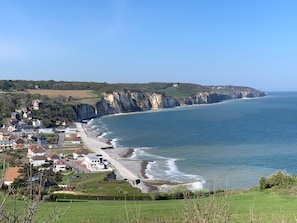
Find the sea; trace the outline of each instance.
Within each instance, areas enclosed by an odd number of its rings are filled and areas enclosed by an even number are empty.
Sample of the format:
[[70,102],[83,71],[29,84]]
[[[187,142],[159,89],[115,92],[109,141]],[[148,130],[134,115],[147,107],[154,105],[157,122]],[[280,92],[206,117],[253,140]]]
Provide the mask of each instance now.
[[269,92],[267,96],[257,98],[228,100],[223,102],[205,105],[183,106],[171,109],[164,109],[142,112],[105,116],[92,120],[88,123],[95,131],[103,133],[102,137],[112,139],[113,146],[120,147],[127,147],[135,149],[130,159],[141,159],[150,161],[145,172],[149,179],[177,182],[185,184],[190,190],[209,189],[245,189],[259,185],[260,177],[268,177],[280,170],[290,174],[297,174],[297,92]]

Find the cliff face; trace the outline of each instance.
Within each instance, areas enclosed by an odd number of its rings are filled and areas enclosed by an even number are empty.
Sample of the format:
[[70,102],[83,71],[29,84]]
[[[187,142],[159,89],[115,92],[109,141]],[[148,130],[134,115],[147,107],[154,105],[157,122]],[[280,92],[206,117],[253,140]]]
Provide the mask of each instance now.
[[77,121],[81,121],[85,119],[89,119],[97,116],[96,111],[95,113],[95,109],[92,105],[86,104],[78,104],[80,105],[73,106],[73,108],[76,114],[76,119]]
[[247,97],[251,98],[256,97],[264,96],[265,93],[257,91],[238,91],[235,93],[219,93],[214,91],[206,92],[198,92],[190,97],[179,99],[167,96],[163,93],[156,93],[146,94],[140,91],[135,91],[125,90],[123,91],[114,91],[110,93],[104,93],[102,99],[96,103],[95,107],[85,104],[74,106],[75,111],[77,115],[77,121],[80,121],[84,119],[89,119],[97,116],[108,115],[106,114],[124,113],[140,111],[145,111],[153,109],[173,108],[174,107],[183,105],[208,104],[220,102],[225,100],[242,98]]

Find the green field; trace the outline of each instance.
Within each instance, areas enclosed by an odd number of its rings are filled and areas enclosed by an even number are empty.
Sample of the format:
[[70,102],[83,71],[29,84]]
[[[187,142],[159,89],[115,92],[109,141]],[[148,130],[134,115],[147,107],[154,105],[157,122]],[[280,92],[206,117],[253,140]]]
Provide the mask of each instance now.
[[[135,222],[144,223],[176,223],[185,222],[189,223],[200,222],[228,222],[232,223],[239,222],[247,222],[254,223],[258,222],[265,223],[279,223],[296,222],[295,218],[297,214],[297,197],[280,195],[269,191],[250,190],[252,191],[223,193],[205,198],[200,198],[180,200],[138,201],[113,200],[73,201],[43,202],[36,217],[47,216],[52,215],[57,217],[57,213],[64,213],[57,222],[66,223],[70,222],[75,223],[82,223],[84,222],[93,223],[101,222],[106,223],[110,222],[129,223]],[[7,212],[13,210],[13,202],[11,201],[5,203]],[[25,202],[21,200],[17,200],[18,210],[25,206]],[[205,220],[206,216],[210,219]]]
[[[74,223],[89,222],[164,222],[201,222],[199,221],[194,221],[195,217],[190,215],[203,215],[212,208],[210,215],[220,212],[227,210],[231,213],[229,222],[265,222],[269,223],[276,222],[295,222],[295,216],[297,213],[297,198],[273,194],[268,192],[254,191],[250,191],[231,195],[227,195],[227,198],[217,197],[214,202],[208,198],[199,198],[191,200],[142,201],[87,201],[65,202],[56,202],[59,211],[64,211],[68,209],[58,222],[70,222]],[[46,202],[41,209],[40,214],[49,209]],[[218,207],[223,207],[224,203],[227,203],[228,208],[220,211]],[[200,204],[200,214],[198,212],[197,204]],[[217,215],[216,219],[220,219]],[[254,216],[252,221],[252,216]]]
[[[293,175],[288,175],[279,171],[268,178],[260,178],[260,187],[255,187],[248,190],[225,191],[221,190],[213,191],[198,191],[194,193],[186,190],[176,190],[163,193],[142,194],[139,190],[130,186],[127,182],[114,180],[107,180],[107,174],[96,174],[70,175],[63,177],[63,183],[68,182],[70,185],[75,187],[75,191],[62,191],[58,196],[55,192],[51,198],[55,197],[57,202],[42,202],[35,217],[41,220],[33,222],[44,222],[45,216],[52,218],[59,215],[59,213],[63,213],[58,222],[69,222],[76,223],[86,222],[90,223],[94,222],[147,223],[198,223],[202,222],[207,223],[227,222],[234,223],[242,222],[257,223],[284,223],[297,222],[297,198],[296,194],[297,188],[296,182],[297,178]],[[14,203],[10,196],[3,202],[6,213],[10,212],[18,216],[21,210],[28,211],[33,205],[27,197],[20,194],[16,194],[18,199]],[[186,199],[171,199],[174,197],[183,197]],[[154,200],[153,198],[161,198],[165,200]],[[1,213],[4,213],[1,209],[0,216],[1,223]],[[0,194],[5,197],[5,193]]]

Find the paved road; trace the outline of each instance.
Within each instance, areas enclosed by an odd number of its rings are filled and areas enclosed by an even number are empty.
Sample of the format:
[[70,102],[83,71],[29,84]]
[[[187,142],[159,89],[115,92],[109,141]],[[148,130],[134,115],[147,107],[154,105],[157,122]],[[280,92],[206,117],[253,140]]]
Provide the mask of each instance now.
[[58,142],[58,148],[60,148],[64,147],[64,143],[65,133],[59,133]]

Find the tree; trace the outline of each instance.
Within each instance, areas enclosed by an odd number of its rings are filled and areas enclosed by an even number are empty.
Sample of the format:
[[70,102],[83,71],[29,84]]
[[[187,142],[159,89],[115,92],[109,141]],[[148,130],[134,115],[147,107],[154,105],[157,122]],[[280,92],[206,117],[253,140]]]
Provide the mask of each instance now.
[[[29,173],[29,181],[22,181],[26,183],[27,194],[21,193],[21,190],[17,188],[13,185],[8,187],[7,192],[3,190],[0,191],[1,202],[0,207],[0,222],[5,223],[22,223],[43,222],[45,223],[50,222],[54,223],[59,221],[60,218],[69,208],[64,212],[58,211],[56,207],[56,203],[52,203],[53,205],[47,209],[47,212],[39,215],[37,215],[41,206],[45,202],[42,198],[43,187],[43,180],[41,180],[37,183],[33,183],[32,172],[33,174],[32,166],[27,166]],[[3,184],[4,168],[3,169],[0,182],[0,188],[3,188]],[[10,205],[14,206],[9,208],[10,211],[7,211],[7,207]],[[12,202],[9,201],[12,200]]]

